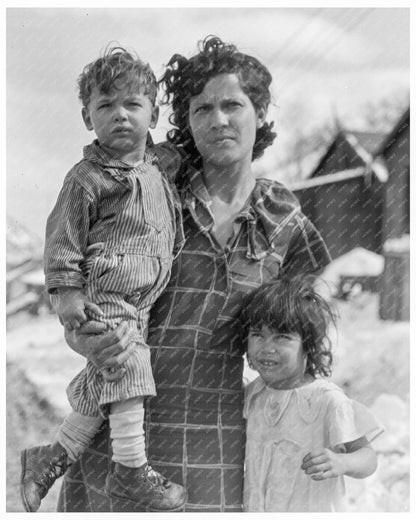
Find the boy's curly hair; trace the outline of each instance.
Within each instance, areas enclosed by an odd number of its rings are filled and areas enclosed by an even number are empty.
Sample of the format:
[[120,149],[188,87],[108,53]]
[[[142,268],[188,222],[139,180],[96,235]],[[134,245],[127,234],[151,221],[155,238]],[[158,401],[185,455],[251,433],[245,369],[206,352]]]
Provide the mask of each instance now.
[[332,363],[331,342],[328,335],[329,323],[336,324],[336,315],[328,303],[314,288],[317,279],[312,275],[299,275],[291,278],[285,276],[276,281],[263,285],[249,295],[247,304],[242,313],[243,326],[246,337],[250,328],[259,329],[265,326],[282,333],[297,333],[301,338],[303,349],[307,356],[306,372],[314,377],[318,374],[322,376],[330,376]]
[[90,102],[92,90],[96,87],[101,94],[109,94],[112,89],[118,89],[127,86],[131,89],[139,92],[149,97],[152,103],[155,103],[158,88],[156,78],[149,64],[145,64],[139,57],[134,55],[121,47],[107,47],[102,57],[86,65],[78,80],[79,98],[85,108]]
[[[163,85],[165,90],[164,101],[167,105],[171,101],[173,112],[168,120],[175,128],[168,132],[168,141],[182,148],[188,159],[197,167],[201,167],[201,158],[188,127],[188,117],[191,98],[200,94],[209,80],[220,74],[234,74],[238,76],[241,88],[250,99],[256,110],[268,107],[271,97],[269,88],[272,80],[270,72],[260,61],[253,57],[238,51],[235,45],[224,43],[220,38],[213,36],[208,36],[199,45],[199,53],[189,59],[179,54],[174,54],[168,63],[167,68],[159,83]],[[276,137],[276,133],[272,131],[273,123],[265,122],[263,126],[257,130],[252,159],[260,157]]]

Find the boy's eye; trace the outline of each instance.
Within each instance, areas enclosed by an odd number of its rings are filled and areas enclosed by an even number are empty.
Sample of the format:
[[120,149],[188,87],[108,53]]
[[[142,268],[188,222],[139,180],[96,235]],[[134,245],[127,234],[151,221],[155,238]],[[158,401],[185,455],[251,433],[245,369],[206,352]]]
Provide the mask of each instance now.
[[241,105],[241,103],[235,100],[231,100],[226,103],[226,105],[227,107],[232,108],[240,107]]
[[100,104],[98,108],[101,109],[101,108],[105,108],[109,107],[109,103],[104,103]]

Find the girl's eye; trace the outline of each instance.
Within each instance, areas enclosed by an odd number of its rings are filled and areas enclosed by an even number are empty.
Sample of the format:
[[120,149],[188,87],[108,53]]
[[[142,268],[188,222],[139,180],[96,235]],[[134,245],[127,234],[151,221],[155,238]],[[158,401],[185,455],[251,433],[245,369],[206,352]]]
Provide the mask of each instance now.
[[100,105],[99,104],[99,109],[104,108],[110,107],[109,106],[109,104],[108,103],[104,103]]
[[261,335],[260,331],[253,331],[255,330],[251,331],[250,330],[249,335],[251,337],[261,337]]
[[276,340],[279,341],[277,340],[291,341],[293,339],[293,335],[292,335],[288,333],[281,333],[276,336]]

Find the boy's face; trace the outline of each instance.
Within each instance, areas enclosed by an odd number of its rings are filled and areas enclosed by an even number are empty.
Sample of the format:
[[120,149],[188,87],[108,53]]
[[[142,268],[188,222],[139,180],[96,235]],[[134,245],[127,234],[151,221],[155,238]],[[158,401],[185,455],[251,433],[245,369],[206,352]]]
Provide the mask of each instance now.
[[250,328],[248,339],[248,355],[253,367],[260,375],[267,385],[273,388],[280,389],[288,389],[297,387],[302,385],[305,376],[306,358],[303,350],[301,337],[295,333],[282,333],[263,325],[261,329]]
[[107,151],[111,156],[123,161],[134,162],[143,159],[146,143],[148,128],[155,128],[158,117],[158,108],[153,105],[148,96],[127,87],[112,90],[107,94],[103,94],[95,87],[92,92],[89,105],[82,109],[82,114],[87,130],[94,130],[101,147]]

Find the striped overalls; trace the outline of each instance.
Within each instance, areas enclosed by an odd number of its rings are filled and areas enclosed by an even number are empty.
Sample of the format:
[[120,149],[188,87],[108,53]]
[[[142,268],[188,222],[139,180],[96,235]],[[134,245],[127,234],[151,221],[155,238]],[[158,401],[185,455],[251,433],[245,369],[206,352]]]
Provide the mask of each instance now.
[[155,395],[155,387],[151,368],[149,347],[145,343],[150,308],[167,285],[170,275],[175,234],[175,211],[172,191],[156,165],[147,157],[146,161],[133,168],[123,170],[106,168],[107,182],[119,183],[114,189],[120,189],[119,205],[115,209],[114,202],[106,204],[111,207],[108,219],[111,225],[105,227],[105,196],[99,212],[102,221],[99,233],[90,230],[86,254],[80,263],[87,297],[100,306],[105,316],[90,316],[94,319],[104,322],[113,330],[121,321],[128,321],[136,348],[124,365],[126,372],[120,380],[112,382],[105,381],[99,370],[89,360],[86,367],[70,383],[67,390],[69,401],[74,410],[85,415],[106,415],[110,403],[138,396]]

